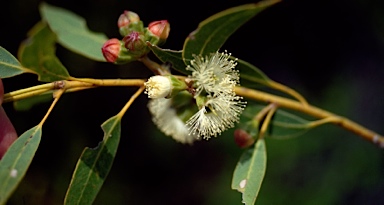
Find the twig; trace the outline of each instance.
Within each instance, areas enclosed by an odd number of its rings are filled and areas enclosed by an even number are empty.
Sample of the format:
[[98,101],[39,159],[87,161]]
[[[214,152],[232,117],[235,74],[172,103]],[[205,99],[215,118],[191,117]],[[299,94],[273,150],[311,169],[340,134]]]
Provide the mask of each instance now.
[[359,124],[344,117],[342,117],[314,106],[311,105],[305,106],[301,103],[293,100],[278,96],[263,92],[243,87],[236,87],[235,91],[238,95],[258,101],[269,103],[277,103],[280,107],[298,111],[309,115],[319,119],[332,119],[331,123],[338,125],[343,128],[352,132],[373,143],[378,145],[379,147],[384,148],[384,137],[377,133],[366,128]]

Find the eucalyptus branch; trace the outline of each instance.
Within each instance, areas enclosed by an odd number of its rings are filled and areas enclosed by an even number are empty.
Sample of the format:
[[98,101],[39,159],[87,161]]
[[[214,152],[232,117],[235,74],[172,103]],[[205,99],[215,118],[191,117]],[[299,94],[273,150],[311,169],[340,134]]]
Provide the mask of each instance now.
[[53,82],[22,89],[4,94],[4,103],[9,102],[16,101],[36,96],[65,87],[66,88],[65,92],[73,92],[82,90],[90,88],[94,88],[100,86],[135,86],[139,87],[143,85],[145,81],[141,79],[98,79],[78,78],[70,77],[70,80],[66,80]]
[[342,117],[332,113],[311,105],[305,106],[301,103],[293,100],[278,96],[263,92],[243,87],[236,87],[235,91],[238,95],[255,100],[260,101],[267,103],[276,103],[280,107],[301,112],[320,119],[327,119],[327,121],[340,126],[345,129],[350,131],[360,136],[365,139],[378,145],[383,148],[384,146],[384,137],[375,132],[368,129],[355,122],[344,117]]
[[[48,92],[52,90],[53,89],[39,89],[41,90],[36,90],[23,93],[22,92],[14,94],[15,93],[7,93],[5,97],[4,95],[4,103],[8,102],[17,101],[31,97],[40,95]],[[22,91],[24,90],[20,90],[18,91]]]
[[[28,33],[27,40],[20,44],[17,58],[0,46],[0,78],[7,78],[26,73],[36,74],[40,82],[50,82],[3,94],[3,103],[18,101],[35,97],[53,97],[50,107],[38,125],[25,132],[11,146],[3,157],[0,150],[0,183],[0,194],[0,204],[5,204],[25,175],[40,143],[42,127],[63,94],[101,87],[135,87],[135,90],[118,114],[110,118],[101,125],[104,135],[103,139],[96,148],[85,148],[77,163],[64,200],[65,204],[79,203],[84,205],[93,203],[112,166],[121,137],[121,120],[134,101],[143,93],[149,98],[146,107],[150,113],[152,122],[166,135],[183,144],[192,144],[198,140],[216,137],[239,124],[233,134],[234,139],[239,148],[246,149],[235,169],[232,181],[232,188],[242,193],[242,203],[249,205],[255,204],[265,173],[267,158],[264,138],[267,134],[272,137],[295,136],[310,128],[329,123],[337,125],[384,149],[384,136],[377,133],[347,118],[311,105],[300,93],[284,85],[270,79],[258,68],[221,50],[231,35],[239,28],[263,10],[281,1],[279,0],[263,0],[257,3],[250,3],[227,9],[211,16],[198,24],[196,29],[186,37],[181,50],[172,50],[160,47],[167,41],[170,30],[170,23],[165,19],[152,21],[148,23],[142,21],[139,15],[132,11],[124,10],[117,20],[117,28],[121,36],[108,39],[106,34],[91,31],[86,25],[86,21],[78,15],[64,9],[43,3],[38,7],[42,18]],[[120,65],[139,61],[152,72],[153,76],[146,79],[100,79],[72,77],[56,54],[57,44],[85,57],[98,62],[106,62]],[[307,115],[312,121],[306,120],[278,109],[286,109]],[[259,84],[280,92],[275,94],[257,90]],[[251,101],[266,105],[258,106],[247,106]],[[0,113],[3,121],[9,122],[4,113]],[[171,75],[173,70],[187,75]],[[40,99],[32,99],[30,107]],[[148,58],[151,52],[157,59]],[[239,122],[243,114],[245,122]]]
[[19,90],[4,94],[4,98],[3,101],[4,103],[9,102],[16,101],[41,94],[47,91],[51,90],[55,88],[55,84],[52,82],[53,83],[48,83],[31,87]]
[[[380,147],[384,147],[384,137],[375,132],[368,129],[344,117],[339,116],[335,114],[311,105],[303,103],[303,101],[298,101],[252,89],[241,87],[236,87],[235,91],[238,95],[258,101],[269,103],[276,103],[279,107],[298,111],[320,119],[320,120],[310,126],[315,126],[326,123],[333,123],[360,136],[365,139],[379,145]],[[23,99],[42,94],[49,91],[60,89],[64,87],[67,92],[72,92],[100,86],[138,86],[142,90],[145,80],[141,79],[102,79],[78,78],[70,77],[69,80],[54,82],[36,86],[11,92],[4,95],[4,103]],[[60,86],[58,82],[61,82],[65,85]],[[185,79],[185,77],[177,76],[181,79]]]
[[67,80],[71,80],[68,82],[75,81],[92,84],[90,85],[95,86],[137,86],[139,87],[143,85],[145,81],[146,80],[140,79],[100,79],[82,78],[77,78],[71,77]]

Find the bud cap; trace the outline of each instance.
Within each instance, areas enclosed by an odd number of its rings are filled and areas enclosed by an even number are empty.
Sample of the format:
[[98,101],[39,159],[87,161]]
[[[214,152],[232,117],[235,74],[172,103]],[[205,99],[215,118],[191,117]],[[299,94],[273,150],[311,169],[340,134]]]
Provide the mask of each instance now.
[[102,49],[102,53],[107,62],[112,62],[112,63],[116,62],[117,59],[119,55],[121,49],[121,45],[119,40],[117,38],[113,38],[108,40],[103,44],[101,51]]
[[255,139],[248,133],[245,130],[241,129],[237,129],[234,131],[234,135],[235,143],[241,148],[245,148],[249,147],[255,143]]
[[120,16],[118,20],[118,27],[120,28],[124,27],[128,27],[130,23],[135,23],[140,21],[139,15],[134,12],[125,10]]
[[125,45],[125,47],[131,51],[138,51],[142,50],[145,46],[144,36],[140,34],[140,33],[136,31],[132,31],[132,32],[123,38],[123,41]]
[[161,41],[165,41],[168,37],[170,30],[170,25],[167,20],[161,20],[159,21],[155,21],[151,22],[148,26],[149,31],[154,35],[158,37]]

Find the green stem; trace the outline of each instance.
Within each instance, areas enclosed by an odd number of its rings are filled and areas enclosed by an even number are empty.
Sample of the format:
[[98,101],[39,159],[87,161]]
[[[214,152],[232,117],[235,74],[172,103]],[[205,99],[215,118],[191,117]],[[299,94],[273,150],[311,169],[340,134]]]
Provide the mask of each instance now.
[[291,88],[288,87],[284,85],[271,80],[270,82],[269,80],[267,85],[272,88],[286,93],[292,96],[302,103],[303,105],[307,106],[308,104],[308,103],[305,98],[301,96],[301,95]]
[[146,55],[139,59],[138,60],[140,61],[154,73],[157,75],[165,75],[169,74],[169,71],[167,70],[161,65],[153,61]]
[[277,109],[277,105],[274,103],[273,103],[268,106],[269,108],[266,115],[265,120],[264,120],[262,125],[260,129],[259,135],[259,139],[265,138],[264,137],[264,135],[267,130],[269,124],[270,124],[272,117],[276,111]]
[[38,127],[42,127],[42,126],[48,117],[49,115],[52,111],[54,107],[57,103],[60,98],[65,91],[65,89],[60,89],[58,92],[57,96],[54,99],[54,100],[51,105],[47,112],[43,118],[38,125]]
[[4,94],[4,98],[3,101],[4,103],[9,102],[15,101],[26,98],[35,96],[43,93],[47,91],[51,90],[55,88],[55,83],[51,82],[53,83],[48,83],[31,87],[19,90]]
[[101,86],[135,86],[139,87],[143,86],[145,80],[139,79],[98,79],[76,78],[70,77],[70,80],[66,81],[67,80],[53,82],[35,86],[19,90],[4,94],[4,98],[3,102],[5,103],[24,99],[43,94],[47,92],[56,90],[61,89],[64,85],[66,88],[66,92],[73,92],[96,87]]
[[51,89],[41,89],[39,90],[35,90],[23,93],[16,94],[16,95],[12,93],[8,93],[8,95],[4,97],[3,103],[15,101],[17,101],[31,97],[40,95],[45,93],[51,91]]
[[146,80],[140,79],[100,79],[82,78],[78,78],[70,77],[69,80],[73,81],[77,81],[91,84],[93,86],[135,86],[139,87],[143,85],[145,81]]

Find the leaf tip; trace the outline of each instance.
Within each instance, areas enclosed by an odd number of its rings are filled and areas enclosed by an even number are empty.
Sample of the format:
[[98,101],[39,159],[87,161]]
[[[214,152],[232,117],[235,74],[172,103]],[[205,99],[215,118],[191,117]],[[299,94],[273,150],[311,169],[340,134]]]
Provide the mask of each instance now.
[[282,2],[282,0],[264,0],[254,3],[254,6],[260,8],[266,8],[270,6],[271,6],[280,2]]

